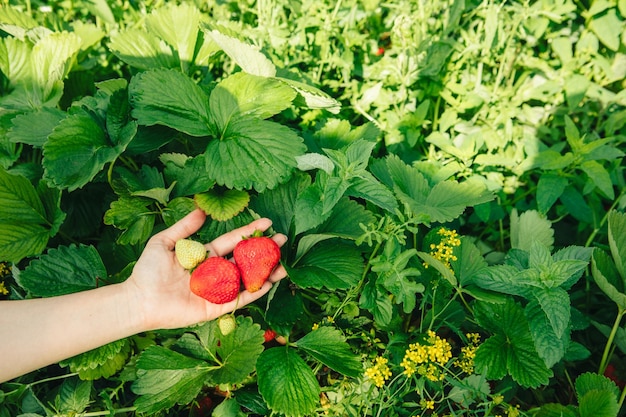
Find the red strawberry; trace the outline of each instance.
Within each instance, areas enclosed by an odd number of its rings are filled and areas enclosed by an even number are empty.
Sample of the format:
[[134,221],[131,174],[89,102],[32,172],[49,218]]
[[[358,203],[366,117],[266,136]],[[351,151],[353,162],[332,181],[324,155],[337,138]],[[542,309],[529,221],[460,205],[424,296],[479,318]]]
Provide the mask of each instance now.
[[264,339],[265,343],[272,341],[277,335],[277,334],[274,330],[270,329],[266,329],[264,332]]
[[191,275],[190,284],[190,288],[193,293],[215,304],[223,304],[232,301],[238,296],[240,288],[240,274],[238,268],[231,262],[224,258],[218,257],[209,257],[194,269]]
[[262,231],[256,231],[253,235],[240,241],[236,246],[233,252],[234,259],[241,273],[242,280],[245,288],[250,292],[258,291],[267,280],[269,276],[280,260],[280,247],[270,238],[262,235]]

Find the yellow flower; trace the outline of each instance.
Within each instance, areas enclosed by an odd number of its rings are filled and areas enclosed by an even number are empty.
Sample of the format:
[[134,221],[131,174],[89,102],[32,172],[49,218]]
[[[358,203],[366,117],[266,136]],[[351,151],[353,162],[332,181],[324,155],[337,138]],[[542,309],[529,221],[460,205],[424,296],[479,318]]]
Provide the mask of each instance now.
[[416,343],[410,344],[400,365],[404,368],[403,373],[409,377],[416,373],[424,376],[432,381],[442,381],[445,377],[445,366],[452,357],[451,346],[446,340],[440,338],[432,331],[428,331],[428,337],[425,344]]
[[1,281],[0,282],[0,294],[3,295],[8,295],[9,293],[8,289],[5,287],[5,283]]
[[388,363],[388,359],[381,357],[377,357],[375,360],[375,364],[371,367],[366,369],[365,376],[373,381],[376,386],[380,388],[380,387],[384,386],[385,382],[390,378],[392,374],[387,364]]
[[468,374],[472,374],[474,371],[474,360],[476,352],[480,343],[480,335],[476,333],[467,333],[466,336],[468,340],[468,345],[461,348],[461,353],[454,363],[462,371]]
[[[430,255],[442,262],[446,266],[450,269],[450,261],[456,261],[457,257],[454,253],[454,248],[460,246],[461,242],[458,234],[455,230],[451,230],[444,228],[440,228],[437,234],[442,236],[441,241],[437,244],[432,243],[430,246]],[[424,263],[424,267],[428,267],[428,263]]]

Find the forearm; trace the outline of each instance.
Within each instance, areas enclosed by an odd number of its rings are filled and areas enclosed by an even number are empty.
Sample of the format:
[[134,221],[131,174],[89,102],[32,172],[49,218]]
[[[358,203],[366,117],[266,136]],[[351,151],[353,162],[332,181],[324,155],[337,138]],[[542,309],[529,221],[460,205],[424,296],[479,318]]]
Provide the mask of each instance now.
[[0,302],[0,383],[26,373],[142,331],[142,316],[133,310],[136,305],[132,301],[125,284],[116,284],[84,292],[58,297],[27,300]]

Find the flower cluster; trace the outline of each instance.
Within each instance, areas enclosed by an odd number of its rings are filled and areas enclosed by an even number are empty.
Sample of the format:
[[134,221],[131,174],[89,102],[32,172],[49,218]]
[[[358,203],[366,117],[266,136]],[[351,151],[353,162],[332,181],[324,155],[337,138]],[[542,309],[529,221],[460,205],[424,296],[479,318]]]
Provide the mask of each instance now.
[[374,365],[366,369],[365,374],[366,377],[372,380],[377,387],[382,387],[385,383],[392,375],[392,373],[387,364],[388,363],[388,359],[381,357],[376,357]]
[[404,358],[400,365],[404,368],[404,375],[411,376],[416,373],[424,376],[432,381],[440,381],[444,379],[445,375],[445,366],[452,357],[451,349],[451,345],[445,340],[436,335],[432,330],[429,330],[427,339],[424,344],[416,343],[409,345],[409,349],[406,350]]
[[2,262],[0,265],[0,295],[8,295],[9,293],[8,289],[7,289],[3,280],[1,280],[2,279],[10,274],[10,269],[6,263]]
[[[454,255],[454,249],[459,246],[461,243],[458,233],[454,230],[450,230],[442,227],[438,230],[437,234],[441,236],[441,241],[437,244],[432,243],[430,246],[430,254],[436,259],[440,261],[450,269],[450,261],[456,261],[457,259],[456,255]],[[428,267],[426,263],[423,266]]]
[[461,352],[454,362],[454,365],[467,374],[472,374],[474,371],[474,360],[477,349],[480,343],[480,335],[476,333],[467,333],[466,336],[468,341],[467,345],[461,348]]

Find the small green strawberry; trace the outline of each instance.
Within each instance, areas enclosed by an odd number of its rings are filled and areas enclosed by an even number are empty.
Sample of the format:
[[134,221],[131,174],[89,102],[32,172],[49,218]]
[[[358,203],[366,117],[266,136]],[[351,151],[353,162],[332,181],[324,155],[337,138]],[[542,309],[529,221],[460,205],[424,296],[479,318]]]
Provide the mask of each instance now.
[[242,280],[245,288],[250,292],[254,292],[259,290],[267,280],[274,269],[279,263],[281,254],[279,246],[270,238],[262,235],[262,231],[256,231],[252,236],[242,239],[235,247],[233,253],[233,257],[241,273]]
[[228,315],[221,316],[218,320],[218,326],[223,336],[224,335],[225,336],[229,334],[236,329],[236,321],[233,315],[232,314],[228,314]]
[[219,304],[223,304],[232,301],[238,296],[240,288],[240,273],[238,268],[233,263],[222,257],[209,257],[195,268],[191,273],[190,288],[193,293],[203,298],[212,303]]
[[202,243],[188,239],[179,239],[175,245],[175,253],[179,262],[184,269],[190,270],[192,269],[202,262],[206,257],[207,250]]

